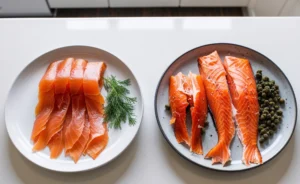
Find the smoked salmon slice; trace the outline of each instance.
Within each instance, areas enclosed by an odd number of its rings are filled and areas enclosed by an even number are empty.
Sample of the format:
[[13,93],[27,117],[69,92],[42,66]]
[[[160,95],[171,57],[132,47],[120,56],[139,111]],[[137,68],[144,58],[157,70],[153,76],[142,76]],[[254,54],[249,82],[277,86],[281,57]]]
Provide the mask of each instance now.
[[235,127],[233,119],[232,109],[232,105],[229,91],[226,78],[226,72],[224,68],[220,58],[216,51],[206,56],[200,57],[198,60],[200,69],[200,73],[203,77],[205,89],[208,101],[208,103],[214,117],[218,135],[218,141],[217,145],[208,152],[205,158],[212,158],[212,163],[222,163],[224,166],[230,159],[230,145],[235,133]]
[[36,120],[35,120],[31,136],[31,140],[35,141],[36,143],[37,139],[41,132],[42,132],[46,129],[46,125],[54,107],[55,100],[54,99],[54,83],[56,76],[57,71],[57,67],[59,63],[59,61],[51,63],[41,80],[39,84],[39,94],[38,96],[39,100],[35,110],[36,116]]
[[256,85],[255,79],[253,75],[252,69],[250,63],[247,59],[238,58],[230,56],[226,56],[225,59],[224,64],[227,74],[227,79],[234,107],[235,107],[236,111],[235,119],[238,126],[237,132],[238,136],[242,143],[243,147],[243,155],[242,160],[247,167],[251,163],[262,164],[262,157],[260,152],[257,146],[258,126],[259,120],[259,104],[257,96]]
[[89,120],[90,126],[90,136],[84,152],[90,156],[94,159],[101,153],[106,146],[108,142],[108,133],[107,124],[104,120],[104,99],[100,92],[103,82],[103,76],[106,69],[106,64],[102,62],[89,62],[86,66],[83,79],[83,87],[85,98],[85,102]]
[[46,143],[48,143],[55,134],[62,130],[66,114],[69,107],[70,101],[69,82],[71,70],[71,67],[74,60],[74,58],[67,58],[67,59],[63,61],[58,65],[56,78],[54,86],[55,92],[55,105],[56,110],[51,114],[51,118],[48,123],[47,126],[47,136]]
[[65,138],[65,147],[66,151],[67,151],[73,147],[74,145],[78,140],[82,134],[84,128],[85,116],[86,109],[85,105],[85,101],[83,91],[83,77],[85,68],[88,62],[82,59],[77,59],[77,60],[73,62],[70,77],[70,89],[72,97],[72,119],[70,123],[66,128],[64,136]]
[[207,114],[207,102],[205,90],[202,78],[200,75],[197,75],[190,72],[188,76],[190,83],[192,93],[191,97],[192,103],[190,103],[190,108],[192,120],[192,129],[191,134],[190,151],[191,151],[198,154],[203,154],[202,140],[201,129],[205,127],[204,126],[206,120]]
[[185,143],[190,146],[190,140],[187,129],[186,124],[186,108],[189,106],[187,94],[189,94],[190,93],[189,84],[186,77],[181,72],[176,75],[170,77],[169,94],[169,101],[171,109],[172,117],[170,121],[170,124],[174,124],[174,131],[176,139],[178,143]]
[[84,124],[84,128],[82,133],[80,137],[76,143],[74,144],[72,148],[66,151],[66,155],[70,156],[74,161],[76,163],[77,163],[82,154],[87,143],[89,139],[90,131],[90,126],[87,114],[86,113],[86,118]]
[[62,152],[64,148],[63,134],[62,131],[59,131],[58,133],[54,135],[48,144],[50,151],[50,158],[53,159],[57,158]]

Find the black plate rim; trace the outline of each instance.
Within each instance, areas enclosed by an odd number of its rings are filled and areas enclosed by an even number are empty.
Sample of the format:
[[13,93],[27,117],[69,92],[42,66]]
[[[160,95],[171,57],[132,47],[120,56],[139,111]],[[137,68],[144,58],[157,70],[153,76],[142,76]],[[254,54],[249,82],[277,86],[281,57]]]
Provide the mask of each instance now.
[[[298,111],[297,102],[294,90],[289,80],[285,74],[278,65],[269,58],[263,54],[251,48],[241,45],[233,43],[219,42],[221,43],[214,43],[202,45],[187,51],[175,59],[167,68],[162,75],[156,88],[154,100],[155,115],[159,128],[165,139],[168,143],[173,149],[173,150],[183,158],[196,165],[206,169],[221,172],[237,172],[248,171],[262,166],[268,163],[279,155],[286,147],[289,143],[294,134],[297,122]],[[258,164],[252,167],[238,170],[222,170],[214,168],[204,166],[200,164],[195,162],[179,152],[172,144],[164,132],[161,125],[161,122],[159,121],[157,109],[157,100],[159,85],[160,87],[163,78],[167,72],[175,62],[185,55],[197,49],[204,47],[210,46],[214,46],[215,45],[228,45],[232,46],[241,47],[245,49],[251,50],[251,51],[264,57],[270,62],[276,66],[283,75],[291,89],[293,96],[295,107],[296,112],[294,126],[291,134],[288,140],[281,150],[270,159],[266,161],[261,164]]]

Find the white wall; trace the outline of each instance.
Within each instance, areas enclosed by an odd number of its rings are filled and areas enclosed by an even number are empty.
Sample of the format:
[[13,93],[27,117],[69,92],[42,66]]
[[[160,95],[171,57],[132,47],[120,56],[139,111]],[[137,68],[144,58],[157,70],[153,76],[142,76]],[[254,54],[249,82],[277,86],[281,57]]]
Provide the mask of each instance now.
[[50,16],[51,14],[50,10],[45,0],[0,0],[0,16]]
[[108,7],[108,0],[48,0],[50,8],[84,8],[101,7]]
[[280,14],[282,16],[300,16],[300,0],[288,0],[288,1],[283,8],[283,9]]

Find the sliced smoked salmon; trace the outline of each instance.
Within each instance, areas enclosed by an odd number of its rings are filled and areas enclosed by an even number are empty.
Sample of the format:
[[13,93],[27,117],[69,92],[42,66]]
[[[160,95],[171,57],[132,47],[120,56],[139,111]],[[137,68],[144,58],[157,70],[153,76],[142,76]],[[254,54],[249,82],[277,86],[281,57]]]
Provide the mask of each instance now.
[[86,108],[85,105],[85,98],[83,94],[78,94],[80,95],[76,95],[72,96],[72,106],[71,104],[72,112],[72,119],[70,123],[66,126],[65,135],[64,134],[65,140],[65,146],[66,152],[69,148],[70,150],[73,146],[78,140],[82,133],[84,127],[85,117]]
[[169,101],[171,109],[172,117],[170,121],[170,124],[174,124],[174,131],[176,139],[178,143],[185,143],[190,146],[190,140],[186,124],[186,108],[187,108],[189,104],[187,100],[188,100],[187,94],[191,93],[190,92],[186,77],[181,72],[176,75],[170,77],[169,94]]
[[84,124],[84,128],[82,133],[80,137],[76,143],[74,144],[72,148],[66,151],[66,155],[70,156],[74,161],[76,164],[83,153],[84,149],[85,148],[87,143],[89,139],[90,131],[90,126],[87,114],[86,115],[86,116]]
[[200,75],[197,75],[190,72],[188,76],[190,82],[192,94],[191,97],[192,103],[190,103],[190,108],[192,120],[191,140],[190,143],[190,151],[191,151],[198,154],[203,154],[202,140],[201,129],[204,128],[205,121],[207,116],[207,102],[205,90],[202,78]]
[[36,120],[35,120],[31,136],[31,141],[32,139],[35,143],[37,141],[37,137],[38,137],[40,133],[46,129],[46,125],[54,107],[55,100],[54,97],[54,83],[56,76],[57,71],[57,67],[59,63],[59,61],[51,63],[41,80],[39,84],[39,100],[35,110],[36,116]]
[[69,88],[70,82],[69,84],[71,70],[73,62],[74,62],[74,58],[67,58],[58,65],[56,78],[55,83],[55,94],[61,94],[65,93],[65,91]]
[[226,78],[226,72],[224,68],[220,58],[216,51],[206,56],[200,57],[198,60],[200,69],[200,73],[203,78],[204,82],[205,89],[208,101],[209,106],[212,112],[216,125],[218,136],[218,141],[217,145],[208,152],[205,158],[212,158],[212,163],[222,163],[224,166],[230,159],[230,145],[235,133],[235,127],[233,119],[232,109],[232,105],[229,91]]
[[259,118],[259,104],[257,96],[256,85],[255,79],[253,75],[252,69],[250,63],[247,59],[238,58],[230,56],[226,56],[225,59],[224,64],[227,74],[227,79],[234,107],[235,107],[236,111],[235,119],[238,126],[237,132],[238,136],[242,143],[243,147],[243,155],[242,160],[247,167],[251,163],[262,164],[262,157],[260,152],[257,146],[258,126]]
[[59,131],[58,133],[54,135],[48,144],[50,151],[50,157],[51,159],[55,159],[55,158],[59,157],[62,152],[64,148],[63,134],[62,131]]
[[82,87],[83,77],[86,65],[87,65],[87,61],[83,59],[77,59],[73,62],[72,66],[70,78],[70,91],[72,95],[79,94],[83,93],[82,92]]
[[100,93],[101,88],[99,88],[99,84],[103,84],[103,76],[106,69],[106,64],[102,62],[89,62],[86,67],[84,74],[83,83],[83,87],[85,98],[85,102],[88,114],[88,118],[90,123],[90,136],[84,152],[89,155],[94,159],[101,153],[106,146],[108,142],[108,131],[106,123],[104,121],[104,109],[103,107],[105,102],[103,97]]
[[82,134],[84,127],[86,109],[85,105],[85,101],[83,91],[83,77],[87,61],[86,61],[82,59],[77,59],[77,60],[73,62],[70,77],[70,89],[72,97],[72,119],[70,123],[66,128],[64,136],[65,138],[65,146],[66,152],[69,148],[70,150],[78,140]]

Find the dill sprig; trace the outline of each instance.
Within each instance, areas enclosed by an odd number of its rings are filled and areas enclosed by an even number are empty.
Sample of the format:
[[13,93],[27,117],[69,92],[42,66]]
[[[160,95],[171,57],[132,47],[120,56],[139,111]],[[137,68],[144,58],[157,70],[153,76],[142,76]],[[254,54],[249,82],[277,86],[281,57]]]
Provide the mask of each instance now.
[[121,124],[126,122],[128,118],[129,125],[135,125],[136,121],[135,116],[133,112],[134,108],[134,104],[136,103],[137,99],[134,97],[128,97],[129,92],[130,91],[126,88],[131,85],[130,79],[122,80],[124,81],[118,80],[117,80],[115,76],[111,76],[107,78],[104,78],[104,86],[108,93],[107,98],[106,96],[107,105],[105,108],[105,121],[109,123],[109,128],[121,129]]

